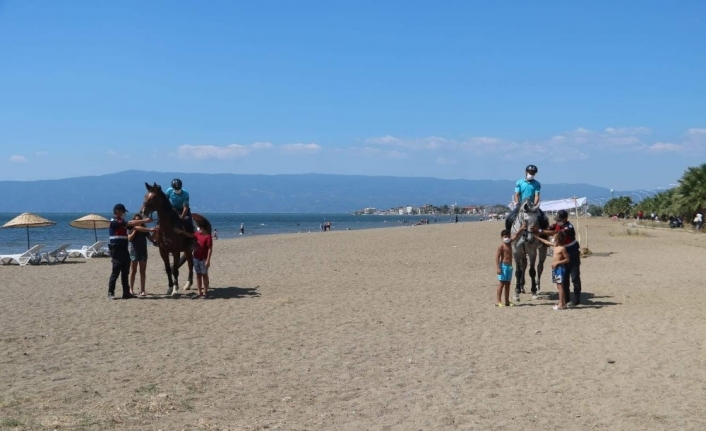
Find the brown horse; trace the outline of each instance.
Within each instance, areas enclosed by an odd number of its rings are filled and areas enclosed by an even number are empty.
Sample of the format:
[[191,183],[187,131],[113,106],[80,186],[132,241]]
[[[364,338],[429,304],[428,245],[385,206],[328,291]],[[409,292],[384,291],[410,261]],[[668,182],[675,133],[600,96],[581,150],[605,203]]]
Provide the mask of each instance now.
[[[192,240],[187,235],[175,232],[175,228],[185,230],[185,223],[172,207],[170,201],[160,186],[155,183],[151,185],[145,183],[147,191],[141,211],[142,214],[149,214],[156,211],[159,219],[159,231],[157,237],[157,243],[165,268],[168,278],[168,288],[167,295],[177,295],[179,286],[178,282],[179,268],[186,260],[189,269],[188,282],[184,288],[188,291],[193,281]],[[211,224],[206,218],[195,213],[191,215],[194,224],[211,233]],[[174,265],[170,265],[169,258],[171,254]],[[180,254],[184,252],[184,259],[180,260]]]

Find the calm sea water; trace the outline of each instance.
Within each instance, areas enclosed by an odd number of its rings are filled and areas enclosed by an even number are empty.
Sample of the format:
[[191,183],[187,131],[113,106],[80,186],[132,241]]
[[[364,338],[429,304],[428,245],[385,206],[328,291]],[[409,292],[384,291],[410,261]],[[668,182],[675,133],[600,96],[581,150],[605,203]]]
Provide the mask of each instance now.
[[[254,235],[292,233],[320,232],[320,224],[324,221],[331,221],[332,231],[340,231],[404,226],[417,223],[420,219],[427,218],[433,223],[454,223],[454,216],[393,216],[337,214],[270,214],[244,213],[242,214],[202,214],[210,220],[220,239],[233,238],[242,238]],[[29,229],[30,245],[43,244],[46,251],[50,251],[65,243],[72,243],[71,248],[79,248],[84,245],[89,245],[95,242],[93,230],[75,229],[68,223],[87,214],[59,213],[37,213],[43,217],[55,222],[54,226]],[[0,228],[0,254],[20,253],[27,250],[27,232],[25,228]],[[17,213],[0,213],[0,226],[18,215]],[[480,216],[459,216],[459,222],[478,221]],[[97,230],[98,240],[107,240],[108,229]],[[239,235],[240,224],[244,223],[245,235]],[[100,214],[109,219],[111,214]]]

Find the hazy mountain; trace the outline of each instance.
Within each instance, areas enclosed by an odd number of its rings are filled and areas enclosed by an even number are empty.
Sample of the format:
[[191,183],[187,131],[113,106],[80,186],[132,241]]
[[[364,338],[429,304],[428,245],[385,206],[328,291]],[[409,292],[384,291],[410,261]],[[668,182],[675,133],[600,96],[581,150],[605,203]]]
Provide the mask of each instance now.
[[[190,193],[192,210],[203,212],[350,212],[367,207],[382,209],[406,205],[443,204],[473,205],[506,203],[510,201],[514,186],[514,181],[470,180],[448,180],[431,178],[358,176],[312,174],[292,175],[253,175],[168,173],[137,171],[125,171],[108,175],[36,181],[0,181],[3,197],[0,203],[0,212],[89,212],[110,213],[115,202],[123,202],[132,213],[138,211],[146,191],[144,182],[160,184],[166,190],[174,177],[182,178],[185,190]],[[560,199],[575,196],[593,199],[610,197],[610,189],[583,184],[542,184],[542,200]]]

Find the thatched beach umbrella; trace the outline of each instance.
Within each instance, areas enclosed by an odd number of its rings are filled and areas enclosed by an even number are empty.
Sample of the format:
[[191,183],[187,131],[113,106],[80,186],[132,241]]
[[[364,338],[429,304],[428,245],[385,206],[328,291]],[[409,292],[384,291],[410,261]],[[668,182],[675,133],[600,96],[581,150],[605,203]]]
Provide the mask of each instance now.
[[104,217],[94,214],[90,214],[70,222],[70,226],[81,229],[94,229],[95,240],[97,243],[97,229],[105,229],[109,227],[111,221]]
[[25,227],[27,231],[27,246],[28,250],[30,249],[29,230],[30,227],[44,227],[49,226],[57,224],[56,223],[47,219],[32,213],[26,212],[14,218],[3,225],[2,228],[20,228]]

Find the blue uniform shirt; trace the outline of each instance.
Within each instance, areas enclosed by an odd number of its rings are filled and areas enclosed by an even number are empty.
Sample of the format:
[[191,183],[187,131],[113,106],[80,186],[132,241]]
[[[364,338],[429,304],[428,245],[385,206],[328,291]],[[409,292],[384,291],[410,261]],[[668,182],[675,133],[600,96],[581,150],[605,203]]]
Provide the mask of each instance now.
[[111,219],[109,227],[109,240],[111,245],[127,248],[128,244],[127,222],[123,219],[114,218]]
[[529,199],[530,203],[534,203],[535,195],[539,194],[541,189],[541,185],[538,181],[533,179],[529,181],[525,179],[521,179],[516,182],[515,189],[515,193],[520,193],[519,203],[523,202],[525,199]]
[[168,197],[173,208],[176,208],[180,213],[183,209],[184,205],[189,205],[189,195],[187,191],[182,189],[181,194],[176,194],[173,188],[169,188],[166,192],[167,197]]

